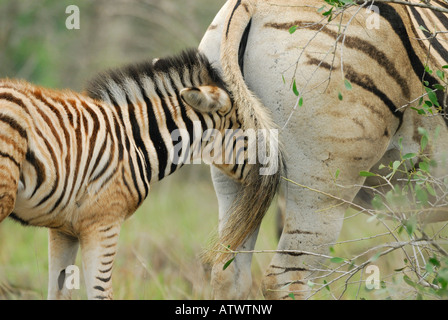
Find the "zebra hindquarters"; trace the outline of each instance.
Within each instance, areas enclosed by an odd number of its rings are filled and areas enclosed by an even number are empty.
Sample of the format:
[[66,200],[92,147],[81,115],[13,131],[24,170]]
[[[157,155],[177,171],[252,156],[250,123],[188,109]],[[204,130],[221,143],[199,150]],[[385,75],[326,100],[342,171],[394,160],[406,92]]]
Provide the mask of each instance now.
[[8,107],[11,102],[4,100],[0,100],[0,186],[0,222],[10,215],[15,206],[17,192],[20,185],[21,168],[27,152],[27,135],[26,131],[15,118],[15,116],[9,112]]

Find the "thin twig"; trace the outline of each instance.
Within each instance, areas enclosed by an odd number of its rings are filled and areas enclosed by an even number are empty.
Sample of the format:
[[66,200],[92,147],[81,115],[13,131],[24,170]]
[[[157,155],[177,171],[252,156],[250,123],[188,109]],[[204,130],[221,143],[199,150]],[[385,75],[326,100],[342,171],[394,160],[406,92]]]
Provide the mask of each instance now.
[[[375,0],[375,2],[380,3],[392,3],[399,4],[407,6],[418,7],[428,9],[435,11],[444,13],[448,13],[448,8],[445,8],[428,4],[429,3],[415,2],[411,2],[400,0]],[[360,3],[365,2],[362,0],[354,0],[355,3]]]

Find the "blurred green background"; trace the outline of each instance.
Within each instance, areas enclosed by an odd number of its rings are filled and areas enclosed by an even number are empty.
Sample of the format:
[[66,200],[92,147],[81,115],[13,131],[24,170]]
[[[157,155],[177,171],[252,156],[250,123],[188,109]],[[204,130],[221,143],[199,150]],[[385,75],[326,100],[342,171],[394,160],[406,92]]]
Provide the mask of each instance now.
[[[219,0],[105,0],[0,0],[0,77],[23,78],[40,85],[61,88],[67,87],[79,90],[88,78],[104,68],[135,61],[174,53],[188,47],[196,47],[214,16],[225,1]],[[68,5],[77,5],[80,11],[80,29],[67,29],[65,23],[70,14],[65,14]]]

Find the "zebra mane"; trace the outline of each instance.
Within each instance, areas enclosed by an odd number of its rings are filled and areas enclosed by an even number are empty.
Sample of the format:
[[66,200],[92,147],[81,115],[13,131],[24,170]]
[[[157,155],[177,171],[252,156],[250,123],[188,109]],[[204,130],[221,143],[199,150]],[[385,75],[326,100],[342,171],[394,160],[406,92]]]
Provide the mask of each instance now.
[[[94,99],[103,100],[112,86],[118,86],[122,88],[126,87],[127,80],[133,80],[140,85],[142,77],[148,77],[153,79],[155,74],[169,74],[176,73],[182,76],[186,70],[192,71],[197,70],[206,71],[209,79],[216,85],[225,89],[224,83],[216,69],[212,67],[205,55],[201,53],[196,49],[187,49],[176,55],[165,57],[159,59],[147,60],[108,70],[100,73],[88,82],[85,91],[88,96]],[[195,86],[192,79],[190,84]]]

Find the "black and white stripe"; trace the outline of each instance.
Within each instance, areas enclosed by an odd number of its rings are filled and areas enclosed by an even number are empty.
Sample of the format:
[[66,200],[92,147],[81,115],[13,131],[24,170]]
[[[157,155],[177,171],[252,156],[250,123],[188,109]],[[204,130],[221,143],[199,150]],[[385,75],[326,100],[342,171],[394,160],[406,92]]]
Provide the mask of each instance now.
[[[154,63],[148,61],[103,73],[90,82],[87,88],[88,97],[70,92],[60,93],[19,83],[2,82],[0,89],[0,101],[8,101],[14,115],[7,123],[22,135],[28,134],[28,147],[23,162],[6,154],[2,158],[10,157],[14,164],[22,170],[22,188],[18,196],[18,206],[10,216],[25,224],[58,226],[53,224],[54,217],[68,208],[82,207],[86,194],[98,194],[118,177],[122,179],[127,190],[135,199],[135,206],[139,206],[148,195],[151,184],[174,172],[182,163],[172,163],[170,153],[173,149],[172,132],[177,129],[186,129],[190,136],[190,148],[194,140],[193,121],[200,122],[202,131],[208,128],[223,129],[224,124],[231,127],[239,125],[236,120],[226,120],[215,113],[196,112],[191,108],[187,108],[180,95],[181,89],[210,85],[225,88],[218,74],[204,57],[192,49],[172,58],[160,59]],[[2,121],[6,122],[9,113],[1,111]],[[21,208],[21,200],[26,200],[27,208]]]

